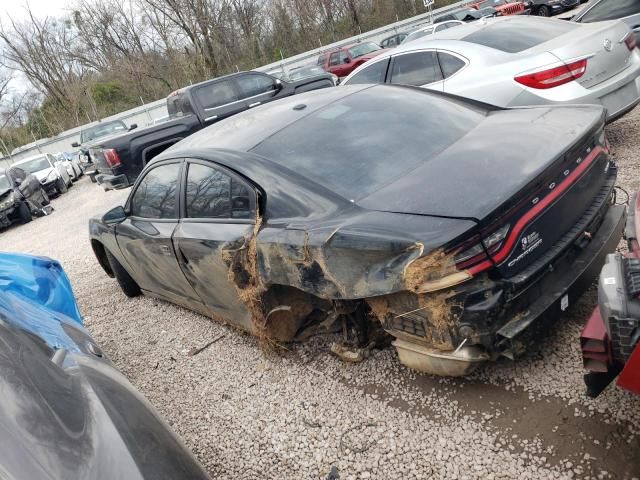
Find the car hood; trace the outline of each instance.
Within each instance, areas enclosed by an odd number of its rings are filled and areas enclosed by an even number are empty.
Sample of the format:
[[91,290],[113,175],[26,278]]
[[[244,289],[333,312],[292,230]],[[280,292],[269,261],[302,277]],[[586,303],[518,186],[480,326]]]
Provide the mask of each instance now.
[[13,189],[9,187],[10,188],[0,189],[0,199],[3,199],[9,192],[13,191]]
[[207,475],[184,446],[148,403],[112,365],[82,326],[81,319],[68,279],[57,262],[44,258],[0,253],[0,390],[3,394],[0,413],[0,472],[9,479],[51,480],[66,478],[96,479],[123,478],[135,480],[187,478],[192,479],[208,479]]
[[357,202],[363,208],[381,211],[450,217],[484,219],[524,189],[585,135],[587,131],[603,120],[603,108],[596,106],[568,106],[564,107],[541,107],[491,111],[481,123],[462,138],[439,154],[427,160],[417,168]]
[[53,167],[51,167],[46,169],[35,172],[34,174],[38,180],[39,181],[41,182],[47,179],[47,178],[51,173],[52,172],[57,170]]

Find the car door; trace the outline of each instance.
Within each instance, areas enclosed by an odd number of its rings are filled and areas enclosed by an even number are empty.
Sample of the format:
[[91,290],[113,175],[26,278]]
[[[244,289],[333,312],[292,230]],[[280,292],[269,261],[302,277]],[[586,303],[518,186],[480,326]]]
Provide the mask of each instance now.
[[281,89],[281,84],[278,84],[273,77],[261,73],[253,72],[250,72],[239,75],[236,80],[241,98],[245,101],[247,108],[253,108],[269,101],[276,99],[277,95]]
[[243,179],[215,163],[199,160],[188,160],[183,182],[182,218],[174,235],[174,241],[181,267],[195,290],[214,316],[221,317],[247,330],[251,330],[251,315],[248,309],[240,299],[229,265],[230,259],[247,247],[255,226],[256,212],[256,194],[254,189]]
[[125,208],[128,213],[127,218],[115,227],[117,243],[127,263],[130,267],[129,271],[134,279],[142,289],[156,294],[176,303],[189,306],[193,303],[200,303],[200,300],[180,269],[173,246],[172,237],[178,223],[179,184],[181,176],[182,160],[173,160],[160,163],[148,170],[140,180],[136,183]]
[[414,52],[402,53],[392,57],[387,77],[388,83],[406,85],[419,86],[440,91],[443,91],[443,76],[438,61],[436,53],[433,49]]
[[340,50],[332,53],[329,58],[329,71],[339,77],[343,77],[349,74],[351,68],[350,64],[351,60],[345,51]]
[[225,78],[204,84],[195,88],[193,92],[193,96],[197,106],[200,111],[201,119],[205,125],[209,125],[247,109],[248,108],[245,101],[241,99],[237,84],[232,78]]

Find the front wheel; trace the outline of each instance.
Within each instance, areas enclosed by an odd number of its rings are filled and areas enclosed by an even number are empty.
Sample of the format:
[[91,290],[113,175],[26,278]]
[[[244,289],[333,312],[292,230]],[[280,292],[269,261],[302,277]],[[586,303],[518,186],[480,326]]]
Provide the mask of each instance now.
[[63,194],[67,192],[68,191],[68,187],[66,183],[62,177],[59,177],[57,181],[56,182],[56,188],[59,194]]
[[44,188],[41,188],[41,194],[42,202],[41,202],[43,206],[49,205],[50,204],[50,200],[49,197]]
[[551,13],[549,7],[545,5],[541,5],[536,12],[536,15],[539,16],[546,17],[550,17],[551,15]]
[[22,224],[28,223],[32,221],[32,216],[31,211],[28,204],[25,202],[20,202],[18,206],[18,215],[20,220]]
[[134,297],[140,295],[141,291],[139,286],[111,253],[105,249],[106,256],[109,264],[119,285],[124,293],[128,297]]

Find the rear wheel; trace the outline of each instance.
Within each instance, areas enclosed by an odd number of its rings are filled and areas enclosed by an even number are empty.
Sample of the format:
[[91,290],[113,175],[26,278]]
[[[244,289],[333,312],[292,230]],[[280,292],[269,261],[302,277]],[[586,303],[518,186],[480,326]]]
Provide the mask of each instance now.
[[32,215],[29,207],[27,203],[25,202],[20,202],[18,206],[18,215],[21,222],[22,224],[27,223],[32,221]]
[[95,173],[90,173],[88,174],[90,179],[92,183],[97,183],[97,181],[95,177]]
[[56,188],[59,194],[63,194],[67,192],[68,191],[68,187],[66,183],[63,178],[60,177],[56,182]]
[[139,286],[111,253],[105,249],[105,253],[110,266],[119,285],[127,297],[134,297],[140,295],[141,291]]
[[544,5],[541,5],[536,12],[536,15],[544,17],[549,17],[551,16],[551,12],[548,6]]

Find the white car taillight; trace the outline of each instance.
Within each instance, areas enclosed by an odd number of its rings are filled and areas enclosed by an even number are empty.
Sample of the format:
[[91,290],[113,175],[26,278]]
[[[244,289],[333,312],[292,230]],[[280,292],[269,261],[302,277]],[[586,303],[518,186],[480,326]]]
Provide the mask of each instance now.
[[587,67],[587,59],[583,59],[572,63],[537,72],[527,74],[515,77],[515,81],[529,87],[539,89],[550,89],[573,81],[583,76]]

